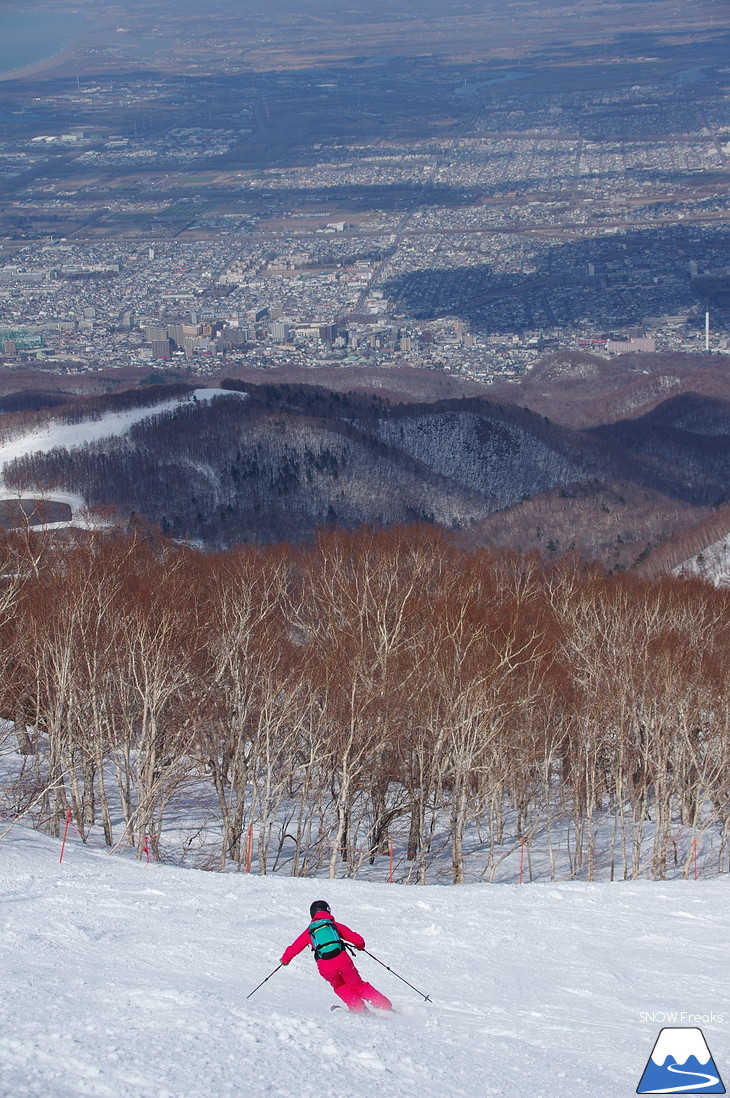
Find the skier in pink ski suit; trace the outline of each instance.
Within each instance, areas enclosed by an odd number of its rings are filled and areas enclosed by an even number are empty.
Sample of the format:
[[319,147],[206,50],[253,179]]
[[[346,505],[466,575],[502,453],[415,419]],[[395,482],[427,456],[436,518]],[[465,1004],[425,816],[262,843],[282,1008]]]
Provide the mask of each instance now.
[[[337,956],[317,959],[316,963],[321,976],[330,983],[336,993],[343,1001],[350,1012],[363,1013],[366,1009],[366,1002],[377,1008],[384,1010],[392,1010],[392,1005],[389,999],[363,980],[345,948]],[[330,911],[329,905],[324,901],[315,901],[310,907],[310,916],[312,920],[328,919],[332,921],[342,939],[360,950],[365,949],[365,941],[361,936],[343,924],[335,921]],[[313,948],[308,927],[284,952],[281,958],[281,964],[287,965],[308,946]]]

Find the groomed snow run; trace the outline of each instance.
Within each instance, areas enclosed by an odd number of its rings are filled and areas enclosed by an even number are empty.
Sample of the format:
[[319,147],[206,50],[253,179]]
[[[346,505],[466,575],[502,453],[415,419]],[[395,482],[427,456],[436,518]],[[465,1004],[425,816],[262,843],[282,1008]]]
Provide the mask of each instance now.
[[[89,418],[76,423],[67,423],[60,419],[51,419],[43,426],[9,439],[0,445],[0,492],[6,491],[2,477],[3,468],[8,462],[30,453],[45,453],[56,448],[72,449],[82,445],[125,433],[136,423],[179,408],[183,404],[211,400],[222,396],[246,398],[248,394],[217,388],[206,388],[195,390],[182,400],[177,396],[154,405],[136,408],[120,412],[108,412],[97,419]],[[69,502],[74,506],[77,498],[53,493],[53,498]]]
[[[59,865],[60,842],[17,826],[0,842],[0,1095],[4,1098],[254,1098],[482,1098],[618,1098],[633,1095],[662,1026],[701,1026],[721,1075],[730,1075],[730,908],[727,879],[694,881],[404,887],[397,885],[211,873],[151,863],[90,849],[71,836]],[[307,952],[276,974],[249,1000],[246,995],[276,966],[284,947],[306,926],[309,904],[320,897],[330,901],[335,916],[365,936],[367,947],[434,1000],[427,1004],[368,956],[357,956],[358,968],[404,1012],[375,1018],[328,1011],[336,999]]]

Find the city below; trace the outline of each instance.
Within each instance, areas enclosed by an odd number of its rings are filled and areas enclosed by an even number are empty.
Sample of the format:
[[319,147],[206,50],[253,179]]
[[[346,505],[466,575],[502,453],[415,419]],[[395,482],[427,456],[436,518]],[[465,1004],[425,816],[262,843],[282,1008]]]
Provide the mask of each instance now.
[[730,352],[730,77],[726,33],[702,34],[696,28],[683,34],[624,35],[619,45],[544,44],[521,58],[455,61],[403,56],[364,57],[357,64],[259,70],[212,63],[209,49],[186,49],[184,72],[96,47],[32,78],[19,74],[0,84],[0,364],[71,373],[138,367],[160,377],[288,366],[422,367],[482,382],[520,377],[549,351],[580,350],[607,357],[636,352]]

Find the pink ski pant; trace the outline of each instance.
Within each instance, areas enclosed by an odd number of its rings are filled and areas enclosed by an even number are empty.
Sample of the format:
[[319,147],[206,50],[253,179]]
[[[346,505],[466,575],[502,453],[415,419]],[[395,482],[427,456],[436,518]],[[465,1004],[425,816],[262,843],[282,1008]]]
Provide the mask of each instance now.
[[392,1005],[389,999],[363,980],[349,955],[345,952],[336,957],[317,961],[319,972],[331,985],[336,993],[352,1012],[364,1012],[366,1002],[380,1009],[389,1010]]

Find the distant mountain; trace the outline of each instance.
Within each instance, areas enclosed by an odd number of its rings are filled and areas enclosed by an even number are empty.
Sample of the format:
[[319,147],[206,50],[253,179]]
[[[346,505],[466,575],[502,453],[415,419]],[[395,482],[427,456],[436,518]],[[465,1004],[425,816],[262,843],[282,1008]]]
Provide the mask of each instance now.
[[[371,393],[343,393],[307,385],[258,385],[229,381],[228,389],[246,392],[249,399],[184,400],[160,415],[153,409],[122,434],[43,454],[29,452],[5,467],[5,482],[17,492],[33,485],[51,498],[54,490],[80,494],[90,505],[113,509],[121,523],[139,514],[174,535],[222,547],[236,542],[310,538],[319,525],[394,524],[421,520],[464,531],[480,543],[503,542],[513,518],[511,547],[552,552],[572,549],[622,567],[633,565],[663,539],[703,518],[730,490],[730,449],[725,432],[730,417],[724,401],[688,395],[666,401],[646,416],[582,430],[559,425],[528,409],[479,397],[393,404]],[[546,532],[557,514],[563,515],[561,535]],[[612,543],[627,546],[617,556]]]
[[491,388],[495,398],[523,405],[562,424],[578,428],[595,426],[646,414],[671,397],[690,392],[714,399],[730,401],[730,358],[724,355],[656,354],[627,354],[608,359],[581,352],[555,352],[539,362],[534,369],[514,383],[498,382]]

